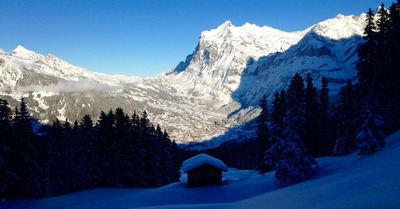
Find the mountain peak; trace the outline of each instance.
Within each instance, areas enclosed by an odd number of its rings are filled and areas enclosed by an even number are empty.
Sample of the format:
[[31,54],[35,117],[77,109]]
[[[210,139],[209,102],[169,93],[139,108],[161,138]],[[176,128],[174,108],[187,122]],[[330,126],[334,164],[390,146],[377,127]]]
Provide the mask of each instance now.
[[230,22],[232,21],[227,20],[226,22],[219,26],[216,30],[220,32],[221,33],[223,33],[230,30],[231,28],[236,27]]
[[25,52],[30,51],[28,50],[21,45],[19,45],[12,51],[15,52]]
[[220,25],[218,28],[210,30],[211,31],[203,31],[201,35],[201,37],[208,37],[214,40],[216,39],[223,38],[223,39],[231,35],[231,29],[235,28],[235,27],[228,19],[227,21]]
[[19,45],[11,52],[14,54],[19,56],[20,57],[28,58],[35,54],[37,54],[33,51],[31,51],[25,48],[21,45]]
[[362,17],[358,17],[353,15],[347,16],[341,15],[343,14],[338,14],[335,18],[329,19],[319,23],[315,25],[312,31],[321,36],[327,38],[334,40],[338,40],[345,39],[349,38],[353,36],[362,36],[364,29],[364,22]]
[[334,18],[337,19],[341,19],[345,17],[344,15],[340,14],[339,14]]
[[233,25],[230,20],[228,20],[221,25],[222,26],[229,27],[233,26]]

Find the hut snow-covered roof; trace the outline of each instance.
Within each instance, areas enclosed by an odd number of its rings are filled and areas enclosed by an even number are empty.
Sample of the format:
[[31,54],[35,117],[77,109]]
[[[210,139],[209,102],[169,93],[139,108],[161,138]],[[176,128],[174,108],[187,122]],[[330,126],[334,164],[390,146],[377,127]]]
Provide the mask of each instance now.
[[184,173],[186,173],[196,168],[205,164],[215,167],[223,171],[227,171],[228,169],[226,165],[220,160],[218,159],[203,153],[198,155],[197,155],[187,160],[182,163],[182,169]]

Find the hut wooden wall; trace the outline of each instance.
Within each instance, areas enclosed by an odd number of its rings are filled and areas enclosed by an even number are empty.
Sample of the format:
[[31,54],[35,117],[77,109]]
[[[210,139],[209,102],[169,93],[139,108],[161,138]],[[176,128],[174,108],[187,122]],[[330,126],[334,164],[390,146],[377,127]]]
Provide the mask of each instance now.
[[201,166],[200,166],[188,172],[188,185],[191,187],[203,186],[208,185],[221,185],[222,183],[222,170],[219,169],[215,167],[206,164]]

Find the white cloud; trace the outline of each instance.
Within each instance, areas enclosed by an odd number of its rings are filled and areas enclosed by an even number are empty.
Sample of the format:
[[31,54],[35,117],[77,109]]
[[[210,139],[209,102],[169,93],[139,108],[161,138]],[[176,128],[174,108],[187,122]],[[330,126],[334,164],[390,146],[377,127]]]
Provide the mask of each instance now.
[[41,92],[62,93],[76,93],[95,92],[99,92],[114,91],[119,89],[122,87],[116,86],[112,86],[100,83],[93,81],[86,80],[82,80],[80,81],[60,81],[57,83],[44,86],[40,85],[32,85],[21,87],[20,86],[17,90],[21,92]]

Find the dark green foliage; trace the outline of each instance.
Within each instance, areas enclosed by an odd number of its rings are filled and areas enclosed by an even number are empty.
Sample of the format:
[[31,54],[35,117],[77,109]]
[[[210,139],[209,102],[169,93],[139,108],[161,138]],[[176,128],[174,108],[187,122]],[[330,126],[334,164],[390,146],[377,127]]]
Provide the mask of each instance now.
[[306,82],[307,83],[305,91],[305,99],[304,112],[305,116],[304,133],[305,131],[304,138],[304,143],[312,155],[318,157],[323,155],[322,150],[322,143],[321,138],[323,130],[321,128],[320,113],[318,103],[318,94],[316,89],[313,84],[313,80],[310,73],[308,73]]
[[270,148],[269,138],[270,136],[269,130],[270,118],[268,107],[268,102],[265,94],[263,97],[260,102],[260,106],[261,110],[259,117],[257,119],[257,137],[258,135],[257,141],[258,145],[254,151],[255,153],[255,161],[259,164],[258,167],[261,171],[265,172],[270,170],[263,162],[264,154],[266,150]]
[[356,106],[355,95],[353,85],[351,80],[349,80],[346,86],[342,87],[340,91],[340,100],[335,114],[336,120],[336,136],[337,140],[335,145],[334,152],[335,155],[345,155],[350,153],[354,151],[356,147],[356,143],[355,139],[356,129],[357,124],[356,123],[357,110]]
[[283,119],[286,113],[287,105],[287,100],[286,92],[285,90],[281,90],[280,95],[277,91],[274,96],[275,96],[274,100],[272,104],[273,105],[272,118],[272,124],[277,124],[281,126],[282,128],[283,124]]
[[378,9],[377,14],[379,19],[378,19],[377,23],[376,23],[379,29],[378,34],[379,32],[378,40],[379,44],[383,44],[387,41],[390,29],[391,23],[388,12],[383,3],[382,3],[380,8]]
[[23,98],[21,102],[20,109],[16,108],[16,111],[13,124],[13,142],[14,144],[12,154],[16,174],[19,180],[18,180],[16,188],[19,193],[15,193],[14,198],[34,198],[41,197],[43,193],[43,183],[41,177],[42,169],[40,155],[37,144],[39,141],[37,135],[33,133],[32,120],[27,110],[27,106]]
[[13,196],[12,191],[16,191],[17,181],[18,183],[18,177],[16,173],[16,168],[12,156],[16,153],[12,153],[15,151],[15,145],[12,139],[11,128],[12,126],[11,110],[6,100],[0,99],[0,198],[12,198]]
[[321,89],[319,93],[318,103],[319,109],[318,107],[319,113],[319,120],[320,130],[319,128],[320,133],[319,138],[320,136],[320,140],[319,149],[320,147],[321,156],[327,156],[332,155],[334,149],[335,141],[333,128],[334,122],[333,124],[331,116],[334,111],[330,111],[329,93],[328,82],[327,80],[324,76],[322,79],[322,84]]
[[281,182],[290,181],[295,180],[293,181],[301,180],[306,178],[310,169],[313,164],[317,165],[317,163],[307,150],[303,143],[302,143],[300,139],[289,125],[288,128],[283,132],[283,137],[278,140],[270,149],[266,151],[265,156],[266,163],[270,166],[275,170],[275,178]]
[[[400,5],[398,1],[392,4],[388,12],[383,3],[378,10],[375,21],[373,12],[370,9],[367,15],[365,31],[365,42],[361,45],[358,53],[360,60],[357,66],[359,81],[356,86],[357,98],[359,106],[355,108],[360,111],[356,113],[358,131],[357,132],[357,148],[360,149],[360,154],[371,154],[382,146],[383,142],[380,141],[387,135],[383,133],[392,133],[400,128],[400,110],[398,107],[400,100],[400,85],[399,81],[400,77],[400,42],[398,37],[400,37]],[[381,130],[384,120],[387,132]],[[337,145],[342,144],[344,138],[339,138]],[[352,133],[354,129],[352,125],[351,129]],[[352,142],[355,136],[352,136]]]
[[44,125],[35,133],[32,124],[39,123],[30,118],[25,101],[21,99],[21,107],[16,109],[15,117],[12,117],[7,101],[0,99],[0,169],[0,198],[9,199],[48,197],[65,194],[71,192],[99,187],[159,187],[179,180],[180,172],[181,152],[176,143],[171,142],[166,131],[162,131],[160,126],[154,127],[150,122],[144,110],[142,119],[135,113],[131,118],[120,108],[107,113],[101,112],[98,124],[94,124],[92,118],[86,114],[79,124],[76,120],[72,126],[67,120],[64,124],[57,120],[50,126]]
[[68,147],[67,142],[68,139],[66,134],[66,129],[64,128],[59,120],[53,122],[51,131],[48,141],[47,145],[48,153],[46,165],[47,172],[47,178],[45,182],[46,188],[45,195],[48,197],[54,196],[60,194],[65,194],[69,188],[65,186],[70,178],[69,174],[66,170],[67,166],[67,161],[66,157],[65,148]]
[[[234,167],[240,169],[252,169],[259,170],[262,172],[267,172],[273,170],[265,165],[261,165],[262,161],[260,163],[259,155],[264,154],[265,150],[261,151],[264,153],[257,153],[261,152],[259,140],[249,140],[251,141],[243,140],[245,141],[239,140],[237,141],[233,140],[224,143],[218,147],[211,149],[206,150],[202,150],[201,153],[205,153],[218,158],[222,160],[228,167]],[[184,154],[185,155],[182,159],[184,160],[194,156],[200,153],[199,151],[188,151],[186,150]]]
[[300,139],[303,143],[306,136],[305,127],[306,118],[305,117],[305,90],[304,81],[302,77],[297,73],[292,79],[287,92],[287,104],[286,113],[284,116],[283,121],[284,129],[287,130],[289,124],[292,130]]
[[400,86],[399,82],[400,76],[400,42],[398,37],[400,37],[400,3],[393,3],[388,12],[383,3],[377,12],[377,19],[375,22],[374,15],[371,10],[367,14],[367,25],[365,29],[365,42],[361,46],[359,52],[360,61],[357,66],[359,81],[357,87],[359,95],[359,100],[363,103],[366,97],[371,97],[375,98],[377,103],[382,107],[379,114],[386,119],[389,127],[389,132],[392,132],[400,128],[400,110],[397,108],[400,101]]
[[310,146],[314,146],[317,140],[312,137],[316,134],[309,136],[305,127],[315,121],[307,121],[312,119],[318,120],[318,115],[313,116],[311,112],[307,112],[307,108],[317,107],[317,93],[312,84],[311,74],[308,78],[307,90],[304,89],[304,81],[298,73],[292,79],[287,92],[287,98],[285,91],[281,91],[281,94],[276,93],[273,105],[273,117],[272,121],[270,142],[272,146],[265,152],[265,163],[276,171],[275,178],[280,181],[286,181],[300,179],[304,179],[307,175],[308,171],[316,162],[309,152],[304,142],[304,139],[308,140]]
[[357,148],[360,150],[359,155],[367,155],[371,154],[375,152],[379,149],[383,147],[386,134],[385,133],[385,122],[383,117],[378,114],[379,110],[379,107],[372,97],[367,97],[364,102],[362,106],[360,117],[361,126],[358,130],[358,133],[356,137],[357,143]]
[[258,140],[259,140],[266,146],[269,136],[269,129],[268,125],[270,118],[269,120],[268,102],[266,98],[266,95],[263,95],[263,97],[261,101],[260,100],[260,105],[261,111],[259,116],[257,120],[258,125],[257,130],[258,136]]

